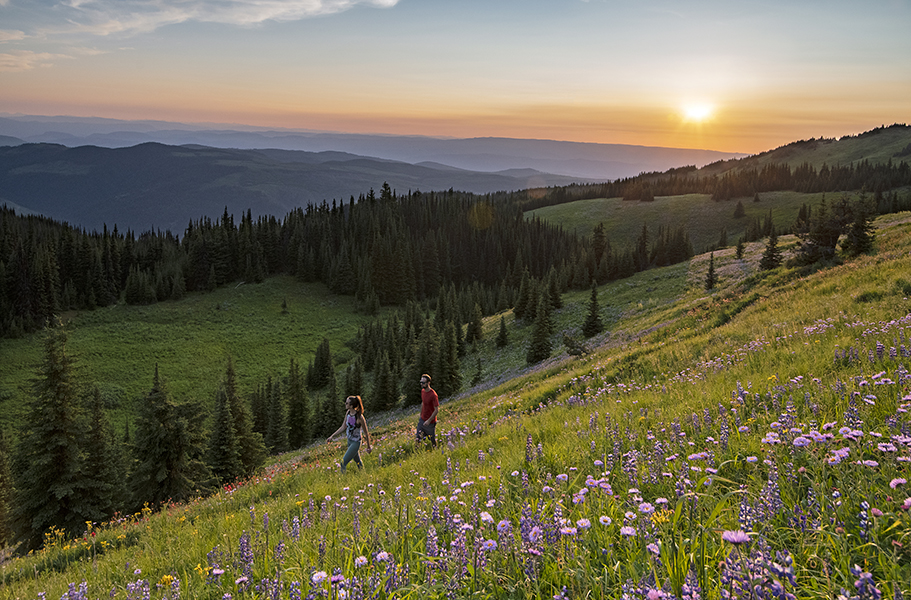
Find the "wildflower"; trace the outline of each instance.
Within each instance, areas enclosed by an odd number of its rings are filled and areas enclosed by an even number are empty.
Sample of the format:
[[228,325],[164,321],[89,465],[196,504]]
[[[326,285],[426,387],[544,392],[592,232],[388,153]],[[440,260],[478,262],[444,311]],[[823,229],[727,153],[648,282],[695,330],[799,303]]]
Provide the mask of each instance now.
[[652,514],[655,509],[652,504],[647,502],[642,502],[644,503],[639,504],[639,511],[644,514]]
[[327,572],[323,571],[318,571],[314,573],[311,579],[314,585],[321,585],[328,577]]
[[742,530],[725,530],[722,534],[722,539],[727,542],[737,545],[748,543],[750,539],[748,534]]
[[611,525],[612,523],[612,519],[606,515],[602,515],[599,519],[599,521],[602,525],[607,526]]
[[390,556],[388,552],[384,551],[380,551],[376,556],[376,561],[381,562],[386,562],[390,560]]
[[511,522],[507,519],[502,519],[497,525],[497,529],[498,533],[504,533],[508,532],[511,528]]
[[660,556],[660,550],[659,546],[655,543],[651,543],[646,546],[647,550],[656,556]]
[[541,538],[543,534],[542,529],[538,526],[534,526],[529,532],[528,536],[530,543],[537,543]]
[[355,567],[360,568],[365,566],[369,563],[368,562],[367,558],[364,556],[359,556],[354,560]]
[[903,485],[907,483],[907,480],[904,478],[895,478],[891,480],[889,484],[891,489],[896,489],[899,485]]
[[568,536],[574,536],[577,534],[577,530],[575,527],[565,526],[560,528],[561,535]]
[[755,456],[749,456],[746,458],[746,462],[750,463],[754,463],[758,462],[758,458]]
[[624,526],[619,529],[622,536],[628,537],[635,536],[636,532],[635,528],[628,526]]
[[549,494],[553,492],[554,490],[550,486],[546,486],[546,485],[542,488],[542,492],[546,494]]
[[496,541],[492,539],[487,539],[482,542],[481,546],[481,550],[487,552],[491,551],[496,550],[497,546],[498,546]]
[[582,530],[586,530],[590,528],[591,524],[590,520],[585,518],[580,518],[576,523],[577,527]]
[[805,447],[811,444],[811,440],[804,436],[798,436],[793,440],[792,444],[797,447]]
[[480,518],[481,522],[486,523],[493,523],[494,521],[493,517],[488,512],[484,511],[483,510],[480,514]]
[[565,474],[561,473],[556,476],[556,479],[562,482],[566,482],[568,479],[568,478],[567,474]]

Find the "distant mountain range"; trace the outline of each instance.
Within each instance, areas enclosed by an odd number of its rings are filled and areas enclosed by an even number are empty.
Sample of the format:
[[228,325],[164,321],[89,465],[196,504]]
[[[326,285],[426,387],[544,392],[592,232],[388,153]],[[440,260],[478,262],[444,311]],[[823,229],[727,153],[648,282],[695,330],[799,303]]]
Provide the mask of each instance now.
[[698,165],[743,155],[709,151],[498,138],[461,139],[341,134],[254,129],[225,129],[160,122],[56,117],[0,117],[0,201],[22,212],[41,214],[89,229],[100,229],[103,224],[141,232],[153,228],[181,233],[191,219],[220,216],[226,207],[235,216],[250,209],[254,216],[266,214],[281,216],[299,206],[333,200],[346,201],[387,183],[399,193],[451,189],[482,193],[608,180],[685,165]]
[[680,149],[614,144],[602,144],[502,138],[451,139],[415,136],[367,135],[266,129],[236,126],[205,126],[153,121],[126,121],[94,118],[17,116],[0,118],[0,146],[4,135],[13,139],[5,143],[42,142],[61,144],[70,147],[89,145],[111,148],[129,147],[146,142],[156,142],[169,145],[195,144],[219,148],[297,150],[311,152],[335,151],[414,164],[433,163],[465,170],[496,172],[512,169],[528,169],[571,177],[603,181],[686,165],[700,166],[720,160],[745,155],[694,149]]

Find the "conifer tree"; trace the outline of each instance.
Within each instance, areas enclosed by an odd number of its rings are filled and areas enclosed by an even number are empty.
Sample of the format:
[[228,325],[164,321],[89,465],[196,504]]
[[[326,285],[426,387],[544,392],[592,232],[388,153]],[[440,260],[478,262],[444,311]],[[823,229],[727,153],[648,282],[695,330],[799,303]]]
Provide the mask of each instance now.
[[536,316],[527,352],[526,359],[529,364],[537,363],[549,357],[553,347],[551,339],[553,325],[551,319],[550,302],[545,289],[540,295],[537,306]]
[[455,394],[461,389],[462,381],[461,368],[458,353],[458,342],[456,332],[456,325],[451,321],[445,325],[440,342],[440,348],[437,358],[437,365],[434,371],[438,375],[434,377],[435,389],[441,397],[448,397]]
[[288,410],[289,442],[290,448],[297,449],[309,443],[312,438],[312,421],[309,394],[304,383],[298,362],[292,358],[290,364],[287,392]]
[[220,484],[231,482],[244,474],[243,464],[241,460],[241,447],[234,430],[234,420],[226,392],[222,386],[216,393],[215,407],[213,415],[212,429],[209,442],[208,459],[208,464],[216,481]]
[[254,474],[262,465],[266,458],[267,454],[261,433],[254,430],[253,418],[250,409],[247,404],[238,393],[236,382],[236,375],[233,365],[233,361],[229,358],[222,384],[230,410],[233,427],[233,433],[240,446],[240,459],[243,466],[242,475],[248,477]]
[[710,261],[706,278],[704,283],[704,287],[706,291],[713,289],[717,283],[717,279],[715,271],[714,261],[714,257],[713,253],[710,253]]
[[285,405],[285,400],[281,390],[281,386],[279,381],[276,380],[269,391],[268,402],[268,421],[267,430],[264,441],[267,447],[272,454],[279,454],[288,450],[288,435],[287,412]]
[[583,335],[587,338],[593,337],[603,331],[603,324],[600,315],[600,311],[598,299],[597,281],[592,280],[589,307],[586,319],[583,325],[582,330]]
[[344,396],[359,395],[364,396],[364,371],[360,357],[355,357],[353,364],[349,365],[346,371],[344,391]]
[[178,404],[172,398],[160,376],[156,365],[151,390],[139,404],[137,412],[137,423],[135,439],[136,467],[131,475],[130,483],[134,508],[139,509],[146,503],[152,506],[159,506],[168,501],[179,502],[207,491],[211,473],[201,458],[205,451],[201,419],[202,413],[197,407],[187,404]]
[[429,318],[424,321],[420,334],[414,343],[412,354],[412,361],[402,382],[402,391],[405,395],[405,405],[415,405],[421,403],[421,389],[418,383],[422,373],[428,373],[432,375],[438,361],[438,354],[440,350],[440,340],[436,329]]
[[745,249],[744,239],[741,237],[738,241],[735,252],[735,256],[737,260],[742,260]]
[[83,531],[88,513],[86,482],[83,475],[84,458],[81,450],[85,434],[84,418],[79,405],[74,361],[66,351],[67,333],[59,321],[45,327],[44,358],[32,383],[32,393],[28,403],[18,446],[14,459],[15,500],[12,512],[14,536],[22,553],[41,546],[44,533],[53,527],[73,536]]
[[394,408],[398,400],[397,386],[391,371],[388,354],[382,350],[375,372],[372,392],[367,401],[372,411],[385,411]]
[[469,321],[466,329],[465,342],[468,344],[474,343],[482,340],[483,336],[483,317],[480,305],[476,302],[473,308],[471,320]]
[[778,246],[778,237],[773,227],[769,236],[765,250],[760,260],[759,266],[761,270],[769,270],[774,269],[781,265],[782,259],[782,255],[781,250]]
[[509,340],[508,337],[508,333],[504,316],[501,316],[498,337],[497,335],[496,341],[496,345],[498,348],[502,348],[508,345]]
[[11,511],[14,494],[14,487],[12,477],[11,463],[9,455],[8,445],[4,434],[0,432],[0,547],[7,547],[12,541],[13,537],[13,533],[11,521]]
[[549,301],[552,309],[558,309],[562,308],[563,304],[558,277],[556,270],[552,267],[548,274],[545,286],[547,290]]
[[85,477],[88,487],[88,503],[92,512],[86,518],[95,522],[106,521],[124,505],[125,498],[124,477],[121,445],[115,439],[106,414],[100,391],[96,386],[90,399],[88,436],[85,446]]

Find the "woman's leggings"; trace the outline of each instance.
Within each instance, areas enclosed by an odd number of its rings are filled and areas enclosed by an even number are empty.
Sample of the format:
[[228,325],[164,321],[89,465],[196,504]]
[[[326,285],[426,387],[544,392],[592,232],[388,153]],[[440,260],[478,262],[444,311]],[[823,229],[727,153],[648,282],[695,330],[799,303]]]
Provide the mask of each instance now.
[[348,440],[348,446],[341,465],[341,471],[345,473],[346,466],[350,461],[354,460],[359,468],[363,468],[363,464],[359,455],[360,441],[356,441]]

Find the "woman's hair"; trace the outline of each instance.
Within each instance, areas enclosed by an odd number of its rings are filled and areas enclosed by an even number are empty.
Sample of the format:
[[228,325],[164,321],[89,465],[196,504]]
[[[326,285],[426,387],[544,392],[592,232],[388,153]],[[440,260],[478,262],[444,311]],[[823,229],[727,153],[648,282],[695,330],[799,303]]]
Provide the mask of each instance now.
[[364,414],[364,410],[362,400],[359,395],[351,395],[346,398],[346,403],[351,402],[353,405],[357,414],[362,415]]

